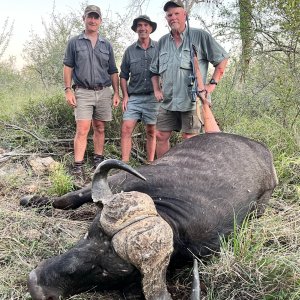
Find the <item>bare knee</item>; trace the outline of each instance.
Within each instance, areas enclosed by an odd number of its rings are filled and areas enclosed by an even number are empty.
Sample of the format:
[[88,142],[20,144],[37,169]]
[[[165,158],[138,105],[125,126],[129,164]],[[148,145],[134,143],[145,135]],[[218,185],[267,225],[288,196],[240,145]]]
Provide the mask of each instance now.
[[121,131],[122,137],[131,137],[131,136],[136,124],[136,121],[134,120],[124,120],[122,124]]
[[168,142],[171,134],[171,132],[167,131],[156,131],[156,134],[157,142],[163,143]]

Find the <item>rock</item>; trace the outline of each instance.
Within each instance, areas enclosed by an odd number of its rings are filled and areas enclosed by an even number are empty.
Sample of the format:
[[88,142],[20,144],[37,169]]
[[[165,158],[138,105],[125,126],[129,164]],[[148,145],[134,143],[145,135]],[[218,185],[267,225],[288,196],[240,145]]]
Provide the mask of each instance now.
[[59,164],[59,163],[55,161],[52,157],[44,157],[46,158],[38,157],[31,157],[33,158],[29,159],[29,163],[33,170],[36,175],[41,175],[45,173],[55,169]]

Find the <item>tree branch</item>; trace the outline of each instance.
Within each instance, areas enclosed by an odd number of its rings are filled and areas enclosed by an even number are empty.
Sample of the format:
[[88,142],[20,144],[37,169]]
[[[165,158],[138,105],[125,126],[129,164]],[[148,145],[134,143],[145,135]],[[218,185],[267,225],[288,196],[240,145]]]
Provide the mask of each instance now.
[[[1,120],[0,119],[0,123],[2,123],[6,128],[10,128],[15,130],[19,130],[24,132],[33,137],[37,140],[42,143],[61,143],[72,142],[74,141],[73,137],[72,139],[54,139],[50,140],[46,139],[40,137],[34,133],[26,129],[19,126],[13,124],[9,124]],[[115,138],[105,138],[106,141],[117,141],[121,139],[118,137]],[[134,134],[132,137],[137,137],[143,134],[139,133],[136,133],[138,134]],[[92,141],[92,137],[91,137],[87,139]]]

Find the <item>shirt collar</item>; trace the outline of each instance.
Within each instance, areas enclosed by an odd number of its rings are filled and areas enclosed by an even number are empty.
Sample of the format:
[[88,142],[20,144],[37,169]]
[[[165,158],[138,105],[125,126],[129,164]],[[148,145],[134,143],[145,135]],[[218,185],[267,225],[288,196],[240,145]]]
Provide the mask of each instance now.
[[[140,46],[140,43],[138,39],[135,44],[135,47],[143,48]],[[150,44],[149,48],[152,47],[154,47],[154,44],[151,38],[150,39]]]
[[[186,36],[187,34],[188,29],[187,31],[187,27],[186,25],[184,30],[180,35],[180,36],[183,41]],[[170,31],[169,35],[170,39],[173,39],[172,31]]]
[[[88,39],[87,34],[86,36],[85,31],[84,31],[79,35],[79,39]],[[104,41],[104,37],[103,39],[98,33],[98,41],[99,41],[103,42]]]

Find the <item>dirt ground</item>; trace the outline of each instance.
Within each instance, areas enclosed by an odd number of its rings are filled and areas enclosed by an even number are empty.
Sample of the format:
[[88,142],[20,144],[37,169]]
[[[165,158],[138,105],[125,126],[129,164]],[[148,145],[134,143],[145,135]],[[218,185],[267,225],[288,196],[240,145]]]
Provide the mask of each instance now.
[[[47,174],[43,175],[35,174],[25,160],[21,162],[11,159],[0,163],[0,264],[3,270],[0,275],[0,299],[31,299],[27,289],[26,281],[29,273],[38,263],[44,259],[64,252],[78,241],[85,233],[97,210],[93,204],[86,204],[75,211],[62,211],[49,207],[42,209],[26,207],[20,207],[20,200],[24,195],[41,194],[46,195],[50,185]],[[179,273],[169,274],[168,288],[174,299],[183,300],[189,298],[191,285],[190,270],[178,270]],[[112,291],[112,293],[84,293],[70,298],[79,300],[90,299],[116,300],[127,299],[144,299],[137,290],[125,295],[122,291]]]

